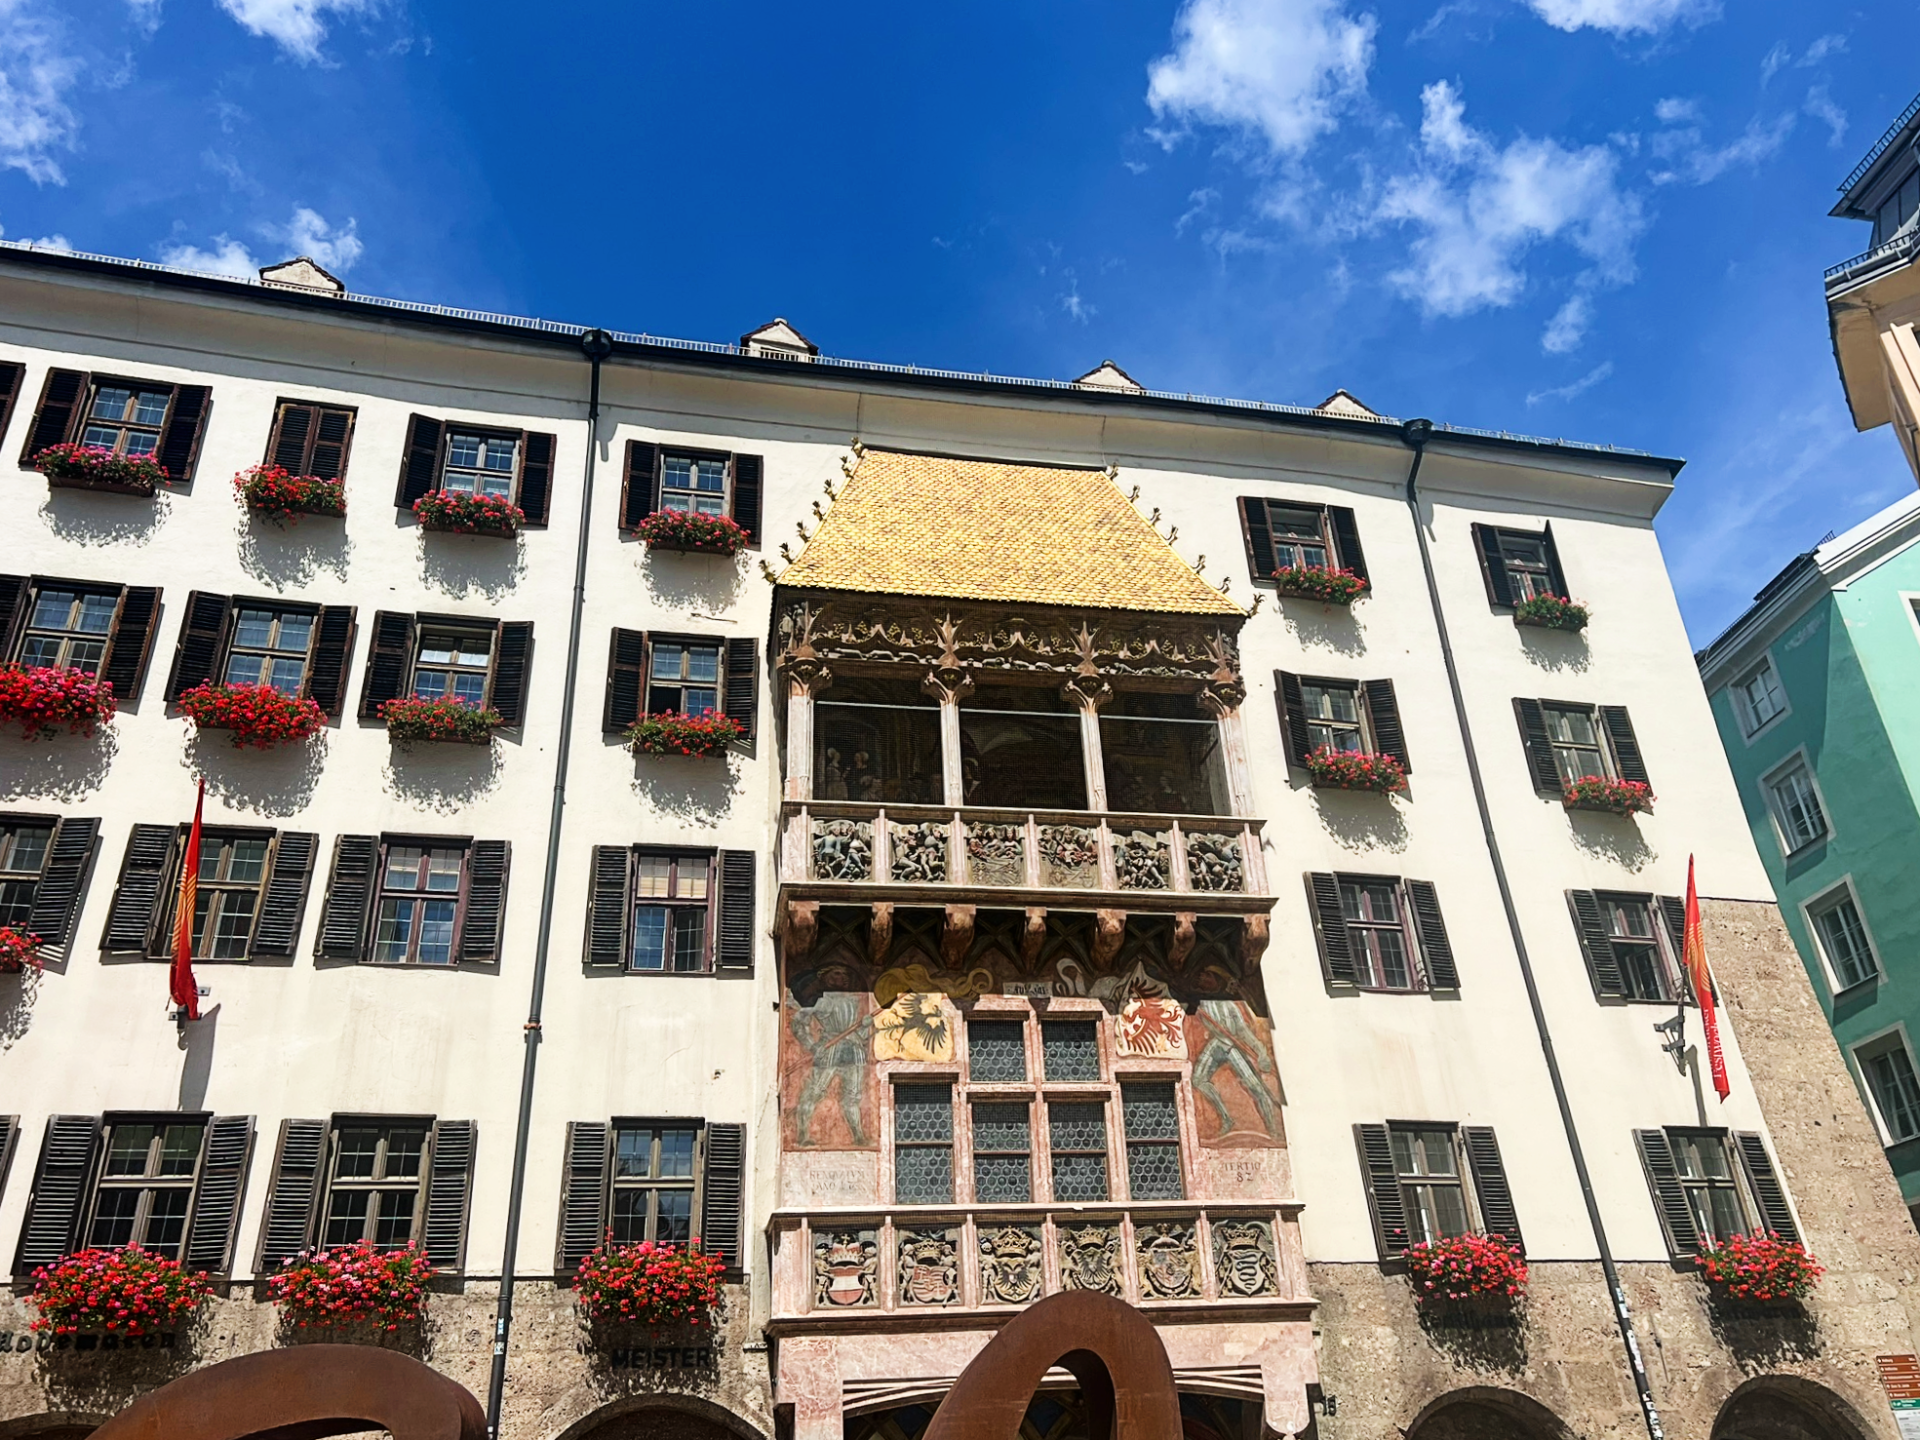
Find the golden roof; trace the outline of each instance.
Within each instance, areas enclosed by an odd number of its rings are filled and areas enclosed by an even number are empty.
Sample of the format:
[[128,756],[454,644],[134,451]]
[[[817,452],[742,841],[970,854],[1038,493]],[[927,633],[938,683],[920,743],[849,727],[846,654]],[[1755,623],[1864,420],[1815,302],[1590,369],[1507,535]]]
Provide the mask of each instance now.
[[1241,616],[1247,613],[1189,567],[1102,470],[1011,463],[867,448],[820,526],[779,582],[793,587],[1060,606]]

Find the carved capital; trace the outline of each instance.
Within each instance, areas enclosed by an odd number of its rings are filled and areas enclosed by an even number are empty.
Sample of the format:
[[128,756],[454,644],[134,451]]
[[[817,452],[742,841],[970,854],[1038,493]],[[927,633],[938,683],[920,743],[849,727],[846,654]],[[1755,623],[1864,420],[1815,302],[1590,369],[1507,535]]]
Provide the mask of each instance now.
[[834,677],[828,665],[816,656],[794,654],[783,658],[783,667],[789,686],[789,694],[794,697],[809,697],[830,686]]
[[1168,965],[1175,971],[1183,970],[1197,940],[1196,928],[1197,912],[1177,912],[1174,918],[1174,928],[1167,956]]
[[1109,971],[1117,956],[1125,937],[1127,912],[1120,910],[1101,909],[1096,911],[1095,932],[1091,956],[1093,965],[1101,972]]
[[811,900],[789,900],[781,912],[777,929],[783,957],[789,960],[800,960],[811,951],[817,935],[819,902]]
[[971,675],[959,666],[942,664],[928,671],[922,678],[921,688],[944,704],[955,704],[975,690],[975,682]]
[[894,923],[894,905],[890,902],[875,902],[871,908],[868,944],[869,959],[876,966],[884,966],[891,947]]
[[945,916],[941,942],[941,952],[944,965],[949,972],[957,972],[963,969],[974,938],[977,907],[973,905],[947,905],[945,909]]
[[1106,681],[1095,675],[1076,675],[1061,686],[1061,694],[1069,701],[1082,709],[1096,710],[1113,699],[1113,691]]
[[1225,680],[1213,679],[1196,695],[1196,707],[1217,720],[1237,712],[1246,699],[1246,686],[1237,676]]

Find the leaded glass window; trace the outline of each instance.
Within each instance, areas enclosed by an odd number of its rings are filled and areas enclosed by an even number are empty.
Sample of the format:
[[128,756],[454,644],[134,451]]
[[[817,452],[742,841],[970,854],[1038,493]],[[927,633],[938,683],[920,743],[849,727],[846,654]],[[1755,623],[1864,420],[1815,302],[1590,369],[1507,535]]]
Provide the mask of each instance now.
[[1104,1103],[1097,1101],[1053,1101],[1047,1105],[1053,1194],[1056,1201],[1103,1201],[1109,1198],[1107,1170],[1107,1140]]
[[1101,1077],[1097,1027],[1093,1021],[1044,1021],[1042,1027],[1044,1077],[1048,1081],[1098,1081]]
[[1032,1199],[1031,1162],[1032,1135],[1030,1106],[1025,1102],[1003,1103],[975,1102],[972,1109],[972,1127],[975,1199],[981,1203],[1024,1202]]
[[952,1090],[946,1084],[899,1084],[894,1091],[895,1182],[896,1202],[904,1204],[948,1204],[953,1200],[952,1144],[953,1140]]
[[1140,1083],[1122,1085],[1122,1107],[1126,1144],[1129,1191],[1132,1200],[1176,1200],[1184,1198],[1175,1089],[1171,1083]]

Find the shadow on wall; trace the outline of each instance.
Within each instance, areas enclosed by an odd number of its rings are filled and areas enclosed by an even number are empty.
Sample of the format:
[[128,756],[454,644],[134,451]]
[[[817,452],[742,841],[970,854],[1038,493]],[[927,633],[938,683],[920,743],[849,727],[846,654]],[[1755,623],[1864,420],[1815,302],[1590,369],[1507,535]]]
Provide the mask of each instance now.
[[1631,873],[1639,873],[1655,861],[1659,854],[1647,844],[1635,819],[1596,811],[1568,810],[1566,813],[1575,845],[1587,855],[1615,863]]
[[118,749],[118,736],[110,724],[91,737],[63,734],[43,740],[27,741],[14,734],[0,735],[0,800],[34,799],[70,803],[87,799],[101,787]]
[[194,1368],[211,1322],[204,1315],[173,1336],[155,1336],[153,1348],[145,1348],[142,1337],[110,1354],[101,1353],[109,1336],[59,1336],[51,1347],[32,1356],[50,1409],[71,1413],[94,1413],[112,1416],[141,1395],[165,1385]]
[[8,1050],[30,1030],[34,1005],[43,980],[42,971],[29,965],[16,975],[0,975],[0,1053]]
[[87,547],[120,544],[145,546],[164,523],[173,497],[162,491],[150,499],[137,496],[53,488],[39,509],[42,517],[56,536]]
[[441,814],[454,814],[499,785],[504,763],[497,742],[484,746],[449,743],[394,744],[383,772],[383,789],[415,807]]
[[650,598],[663,605],[721,615],[737,601],[747,581],[748,550],[734,557],[663,551],[650,551],[636,543],[637,558]]
[[216,1004],[201,1012],[201,1019],[181,1026],[177,1047],[182,1055],[182,1068],[178,1091],[178,1108],[182,1111],[197,1111],[204,1107],[214,1055],[220,1006]]
[[267,750],[233,746],[224,730],[190,730],[182,763],[191,775],[204,776],[210,792],[229,806],[267,816],[292,816],[305,809],[312,800],[325,760],[332,731],[323,729],[318,736],[304,743]]
[[478,595],[495,601],[512,592],[526,571],[523,535],[509,541],[494,537],[448,534],[421,530],[420,535],[423,580],[428,584],[457,599]]
[[633,789],[656,813],[688,821],[715,822],[727,815],[733,797],[740,793],[741,778],[734,768],[732,754],[710,757],[636,756]]
[[241,507],[236,531],[240,564],[250,576],[281,592],[308,584],[324,570],[341,579],[346,579],[353,547],[342,521],[325,517],[297,517],[283,524]]
[[1354,851],[1379,849],[1398,854],[1404,852],[1408,843],[1408,829],[1398,803],[1383,795],[1316,788],[1312,793],[1323,827],[1343,848]]
[[1307,600],[1287,599],[1278,602],[1285,624],[1304,648],[1330,650],[1347,657],[1356,657],[1365,653],[1364,626],[1352,608],[1326,605]]
[[1493,1385],[1475,1385],[1451,1392],[1428,1405],[1406,1432],[1410,1440],[1575,1440],[1571,1431],[1554,1413],[1529,1396]]
[[[1485,1374],[1523,1375],[1528,1364],[1528,1322],[1524,1306],[1511,1311],[1481,1309],[1470,1305],[1433,1309],[1423,1303],[1417,1307],[1420,1328],[1434,1348],[1447,1356],[1460,1368]],[[1419,1431],[1423,1440],[1435,1433],[1446,1433],[1456,1428],[1448,1424],[1434,1425],[1444,1410]],[[1453,1414],[1455,1420],[1467,1418],[1461,1413]]]
[[[1758,1308],[1708,1293],[1701,1297],[1712,1332],[1719,1343],[1749,1371],[1818,1360],[1823,1350],[1817,1318],[1798,1302]],[[1761,1403],[1753,1407],[1764,1411],[1778,1406]],[[1778,1423],[1769,1427],[1768,1434],[1780,1434]],[[1810,1435],[1820,1435],[1819,1427],[1809,1427]]]
[[1542,669],[1554,672],[1586,673],[1591,665],[1590,649],[1584,634],[1534,626],[1516,626],[1523,649],[1530,660]]

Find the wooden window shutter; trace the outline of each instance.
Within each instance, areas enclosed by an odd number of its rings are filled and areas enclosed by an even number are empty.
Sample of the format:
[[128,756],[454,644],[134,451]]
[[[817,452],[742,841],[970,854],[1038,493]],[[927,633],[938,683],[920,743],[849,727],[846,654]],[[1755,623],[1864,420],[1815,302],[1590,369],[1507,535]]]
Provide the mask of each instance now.
[[321,1186],[329,1127],[326,1120],[289,1118],[282,1121],[262,1226],[256,1270],[265,1275],[293,1259],[311,1243]]
[[379,858],[379,838],[374,835],[341,834],[336,839],[328,882],[323,902],[316,953],[321,958],[359,960],[363,955]]
[[157,587],[128,586],[124,589],[101,669],[102,676],[112,684],[116,700],[124,704],[138,701],[156,637],[162,590]]
[[436,488],[439,480],[439,461],[443,426],[439,421],[416,414],[410,417],[407,439],[402,458],[395,503],[396,508],[410,510],[415,502]]
[[22,384],[25,371],[24,365],[17,363],[0,363],[0,434],[4,434],[7,427]]
[[760,542],[763,489],[763,456],[742,454],[733,456],[733,476],[732,517],[747,533],[747,545],[757,548]]
[[709,1123],[705,1128],[706,1151],[700,1238],[702,1253],[723,1258],[728,1275],[738,1277],[746,1271],[742,1217],[744,1193],[746,1127],[740,1123]]
[[1483,1233],[1504,1238],[1524,1252],[1524,1242],[1494,1130],[1491,1126],[1462,1125],[1460,1132],[1479,1207]]
[[353,409],[341,407],[320,407],[318,420],[309,449],[308,473],[318,478],[338,480],[343,478],[347,464],[356,413]]
[[210,388],[203,386],[181,385],[176,387],[169,415],[160,441],[158,457],[173,484],[191,482],[212,405]]
[[1359,537],[1355,512],[1351,507],[1327,506],[1326,512],[1340,568],[1347,569],[1363,580],[1370,579]]
[[1410,1242],[1404,1203],[1393,1156],[1389,1128],[1384,1124],[1362,1124],[1354,1126],[1357,1147],[1368,1190],[1370,1210],[1380,1256],[1384,1260],[1397,1259],[1404,1254]]
[[504,913],[510,861],[510,842],[502,840],[475,840],[469,848],[466,861],[468,867],[466,904],[458,945],[459,958],[464,961],[494,962],[500,959]]
[[727,717],[742,725],[745,739],[751,743],[755,734],[758,705],[759,658],[757,641],[751,638],[736,638],[727,640],[724,698],[724,710]]
[[291,957],[295,954],[318,845],[317,833],[285,831],[278,833],[273,849],[273,858],[247,953],[251,956]]
[[1436,990],[1458,991],[1460,984],[1455,958],[1438,903],[1436,887],[1431,881],[1409,879],[1405,884],[1419,939],[1429,987]]
[[199,1176],[194,1187],[191,1215],[186,1232],[183,1259],[186,1268],[223,1276],[231,1271],[234,1245],[254,1136],[254,1116],[226,1116],[213,1118],[208,1124]]
[[1512,582],[1500,545],[1497,527],[1475,523],[1472,530],[1489,599],[1495,607],[1510,607],[1515,603]]
[[34,457],[47,448],[66,442],[78,428],[77,421],[90,390],[91,376],[85,372],[50,368],[47,374],[40,399],[21,456],[22,468],[32,468]]
[[1289,672],[1276,671],[1276,695],[1290,759],[1297,766],[1304,767],[1311,744],[1300,677]]
[[1565,598],[1570,598],[1570,593],[1550,525],[1548,524],[1543,527],[1543,545],[1551,583],[1555,594]]
[[1270,581],[1276,568],[1266,501],[1262,497],[1238,497],[1238,504],[1251,577],[1255,584]]
[[658,508],[658,445],[634,440],[627,442],[620,512],[620,530],[631,531]]
[[296,476],[310,473],[307,466],[311,438],[317,425],[319,406],[295,402],[283,402],[278,406],[266,453],[267,463],[279,467]]
[[1641,1129],[1634,1132],[1636,1145],[1650,1186],[1670,1255],[1675,1261],[1697,1257],[1701,1248],[1699,1232],[1679,1178],[1678,1170],[1667,1135],[1661,1129]]
[[1682,896],[1656,896],[1656,901],[1670,938],[1673,957],[1682,964],[1685,939],[1685,902]]
[[603,713],[603,733],[622,733],[644,714],[646,681],[647,643],[645,632],[616,628],[612,632]]
[[91,1179],[100,1131],[100,1117],[88,1115],[50,1115],[13,1264],[14,1279],[24,1282],[36,1267],[56,1262],[74,1249]]
[[1569,889],[1566,893],[1576,931],[1597,998],[1625,998],[1625,986],[1596,892]]
[[1541,703],[1537,700],[1517,698],[1513,702],[1532,782],[1537,793],[1559,797],[1564,793]]
[[135,824],[132,829],[111,904],[100,949],[111,953],[146,954],[156,919],[162,908],[162,888],[180,837],[179,827],[172,825]]
[[306,684],[306,693],[331,720],[342,713],[351,657],[356,631],[356,606],[322,606],[318,614],[314,647]]
[[715,964],[719,970],[751,973],[754,967],[757,855],[753,851],[723,850],[720,854],[720,907]]
[[626,963],[626,937],[631,850],[623,846],[594,846],[592,860],[585,961],[588,965],[620,967]]
[[526,517],[526,524],[531,527],[544,527],[548,524],[557,438],[552,434],[523,432],[521,436],[521,472],[517,503]]
[[19,1115],[0,1115],[0,1191],[4,1190],[5,1183],[10,1173],[21,1130]]
[[358,712],[361,719],[378,719],[381,705],[404,694],[412,661],[415,641],[416,616],[401,612],[376,612],[373,618],[367,666]]
[[26,576],[0,574],[0,664],[9,661],[15,654],[15,642],[20,626],[28,611],[33,588],[30,578]]
[[1647,769],[1625,706],[1600,706],[1600,715],[1609,738],[1620,780],[1650,784]]
[[1307,873],[1306,882],[1320,955],[1327,980],[1334,985],[1356,986],[1359,981],[1341,903],[1338,877],[1329,873]]
[[555,1262],[556,1273],[569,1274],[602,1243],[606,1232],[606,1198],[612,1127],[602,1122],[577,1121],[568,1123]]
[[41,936],[43,950],[55,958],[63,958],[72,938],[79,910],[81,893],[96,850],[101,822],[96,818],[69,818],[58,821],[35,892],[27,924],[28,931]]
[[1763,1136],[1755,1132],[1738,1132],[1733,1137],[1750,1190],[1765,1228],[1787,1241],[1798,1242],[1801,1238],[1797,1223],[1766,1146]]
[[165,692],[165,699],[170,704],[176,703],[186,690],[214,680],[232,609],[232,596],[194,590],[187,598],[186,610]]
[[498,627],[496,656],[489,698],[491,706],[500,713],[504,725],[510,728],[518,727],[523,723],[533,627],[533,622],[503,622]]
[[1376,750],[1396,760],[1404,772],[1411,774],[1411,765],[1403,727],[1392,680],[1382,679],[1362,682],[1361,690],[1367,709],[1372,738]]
[[424,1247],[434,1266],[456,1274],[463,1270],[478,1125],[472,1120],[440,1120],[434,1125],[423,1231]]

